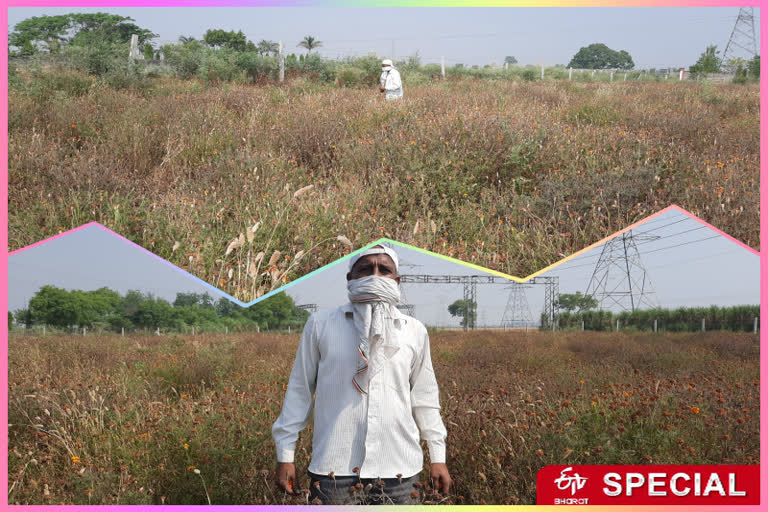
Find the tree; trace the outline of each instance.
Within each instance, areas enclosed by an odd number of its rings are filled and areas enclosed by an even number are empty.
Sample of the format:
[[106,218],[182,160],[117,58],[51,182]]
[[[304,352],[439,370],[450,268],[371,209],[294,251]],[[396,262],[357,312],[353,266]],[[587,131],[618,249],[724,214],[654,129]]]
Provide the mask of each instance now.
[[308,53],[314,49],[322,46],[322,42],[316,39],[312,36],[307,35],[297,46],[307,49]]
[[9,45],[21,48],[22,53],[31,51],[36,52],[40,46],[51,53],[57,53],[61,47],[67,44],[82,46],[125,44],[129,43],[133,34],[138,35],[139,43],[142,44],[158,36],[157,35],[134,24],[132,18],[105,13],[72,13],[62,15],[33,17],[18,23],[9,37]]
[[77,325],[78,321],[78,313],[77,306],[71,297],[69,291],[52,286],[43,286],[32,298],[29,303],[29,314],[33,323],[40,323],[64,328]]
[[143,49],[143,53],[145,61],[146,60],[153,60],[155,53],[153,46],[149,43],[145,43]]
[[720,59],[718,56],[719,52],[716,45],[709,45],[706,49],[700,56],[698,60],[694,65],[690,66],[689,71],[693,73],[716,73],[720,71]]
[[743,84],[747,83],[748,79],[747,62],[742,58],[736,58],[730,60],[728,64],[728,69],[734,73],[733,81],[734,83]]
[[256,46],[256,50],[261,56],[272,55],[277,55],[279,51],[279,43],[270,40],[266,40],[262,39]]
[[247,47],[248,42],[245,35],[241,30],[237,32],[231,31],[225,31],[221,29],[210,29],[205,32],[203,39],[206,44],[213,48],[228,48],[237,51],[245,51]]
[[143,44],[157,35],[132,23],[133,18],[103,13],[78,13],[69,15],[71,22],[71,26],[75,33],[70,42],[72,45],[87,46],[99,44],[129,44],[133,34],[138,35],[138,44]]
[[760,55],[756,55],[747,62],[747,72],[749,77],[759,80],[760,76]]
[[569,313],[575,310],[578,312],[588,311],[597,307],[598,304],[596,299],[588,295],[582,295],[580,291],[573,294],[560,294],[559,299],[556,305],[558,309],[563,310]]
[[191,36],[185,36],[181,35],[183,36],[179,36],[178,40],[179,44],[185,45],[189,45],[190,44],[195,45],[195,44],[199,45],[200,43],[195,37]]
[[462,317],[461,326],[467,328],[470,324],[474,326],[476,318],[476,302],[466,299],[460,299],[448,306],[448,312],[453,316],[458,316]]
[[518,60],[513,56],[506,56],[504,60],[505,65],[506,64],[513,65],[518,63]]
[[51,53],[57,53],[60,46],[68,40],[67,35],[71,25],[71,21],[68,15],[61,15],[57,16],[47,16],[33,17],[25,20],[15,25],[14,30],[9,36],[9,45],[35,52],[38,50],[37,44],[42,44],[47,51]]
[[31,311],[27,308],[22,308],[15,311],[14,315],[16,322],[22,325],[26,328],[30,328],[33,324],[33,320],[32,318]]
[[586,47],[582,47],[573,57],[567,67],[586,69],[633,69],[634,63],[629,53],[623,50],[619,51],[612,50],[604,44],[600,43],[594,43]]

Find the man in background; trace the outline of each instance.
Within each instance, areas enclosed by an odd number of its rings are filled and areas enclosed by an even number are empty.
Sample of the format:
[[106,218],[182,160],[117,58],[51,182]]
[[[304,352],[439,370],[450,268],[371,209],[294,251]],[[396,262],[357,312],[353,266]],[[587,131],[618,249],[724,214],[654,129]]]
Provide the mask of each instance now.
[[400,74],[393,66],[393,62],[389,59],[384,59],[382,62],[382,73],[380,77],[380,91],[384,93],[386,100],[394,100],[401,99],[403,96],[402,80]]
[[277,451],[277,479],[279,487],[290,494],[298,494],[294,462],[294,452],[298,434],[308,424],[314,395],[314,431],[309,469],[311,502],[329,504],[420,504],[419,481],[424,459],[419,439],[426,440],[431,462],[430,474],[434,489],[446,494],[450,492],[451,479],[445,461],[446,430],[440,415],[438,387],[431,360],[428,333],[421,322],[400,312],[396,307],[400,299],[398,257],[393,249],[379,245],[351,257],[347,280],[349,303],[334,309],[312,314],[305,325],[289,382],[281,414],[272,429]]

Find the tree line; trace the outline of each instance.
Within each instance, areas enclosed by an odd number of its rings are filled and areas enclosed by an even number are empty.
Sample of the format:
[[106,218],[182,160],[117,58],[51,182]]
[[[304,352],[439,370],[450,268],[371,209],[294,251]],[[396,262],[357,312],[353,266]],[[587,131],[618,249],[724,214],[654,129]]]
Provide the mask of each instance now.
[[653,331],[655,326],[658,331],[675,332],[693,332],[702,330],[702,320],[706,331],[719,330],[742,332],[753,332],[755,319],[759,317],[760,309],[759,305],[739,305],[741,306],[723,307],[714,306],[706,307],[684,307],[673,309],[655,309],[628,311],[617,313],[600,310],[567,311],[560,313],[558,320],[559,329],[585,330],[602,331],[611,331],[617,329],[617,320],[619,329],[632,329],[642,331]]
[[27,307],[9,314],[9,329],[13,326],[24,327],[45,326],[62,329],[83,328],[120,332],[124,330],[141,329],[185,332],[194,328],[195,332],[205,331],[246,330],[301,328],[310,314],[306,311],[297,307],[289,296],[282,292],[261,301],[247,308],[243,308],[223,297],[216,300],[206,293],[177,293],[173,302],[134,289],[123,295],[106,287],[91,291],[67,290],[50,285],[41,287],[30,300]]

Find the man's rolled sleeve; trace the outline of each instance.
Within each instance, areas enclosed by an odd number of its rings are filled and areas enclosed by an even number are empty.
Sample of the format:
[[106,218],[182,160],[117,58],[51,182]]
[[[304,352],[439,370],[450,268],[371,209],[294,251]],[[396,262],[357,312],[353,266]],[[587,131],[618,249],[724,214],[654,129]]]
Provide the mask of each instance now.
[[315,391],[319,356],[314,329],[314,315],[309,317],[305,325],[292,371],[289,380],[281,414],[273,425],[272,432],[276,447],[278,462],[290,463],[294,461],[295,447],[299,432],[307,426],[311,410],[312,398]]

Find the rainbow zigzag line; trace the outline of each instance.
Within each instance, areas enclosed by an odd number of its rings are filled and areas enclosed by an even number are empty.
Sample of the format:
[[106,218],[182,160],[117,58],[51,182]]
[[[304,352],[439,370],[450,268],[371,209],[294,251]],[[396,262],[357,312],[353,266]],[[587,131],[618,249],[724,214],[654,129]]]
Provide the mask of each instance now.
[[676,205],[672,205],[633,224],[559,261],[523,278],[514,276],[490,269],[393,240],[386,238],[380,238],[356,250],[345,256],[288,283],[258,298],[246,303],[235,298],[216,287],[184,270],[135,243],[96,222],[92,222],[71,230],[64,232],[9,253],[10,257],[88,227],[97,227],[156,258],[191,279],[210,289],[215,293],[222,296],[243,307],[247,307],[276,294],[281,292],[298,283],[347,260],[353,256],[374,246],[384,243],[405,248],[486,273],[522,283],[553,269],[623,233],[628,231],[665,213],[675,211],[685,214],[725,238],[755,254],[760,254],[749,246],[700,219],[691,213]]

